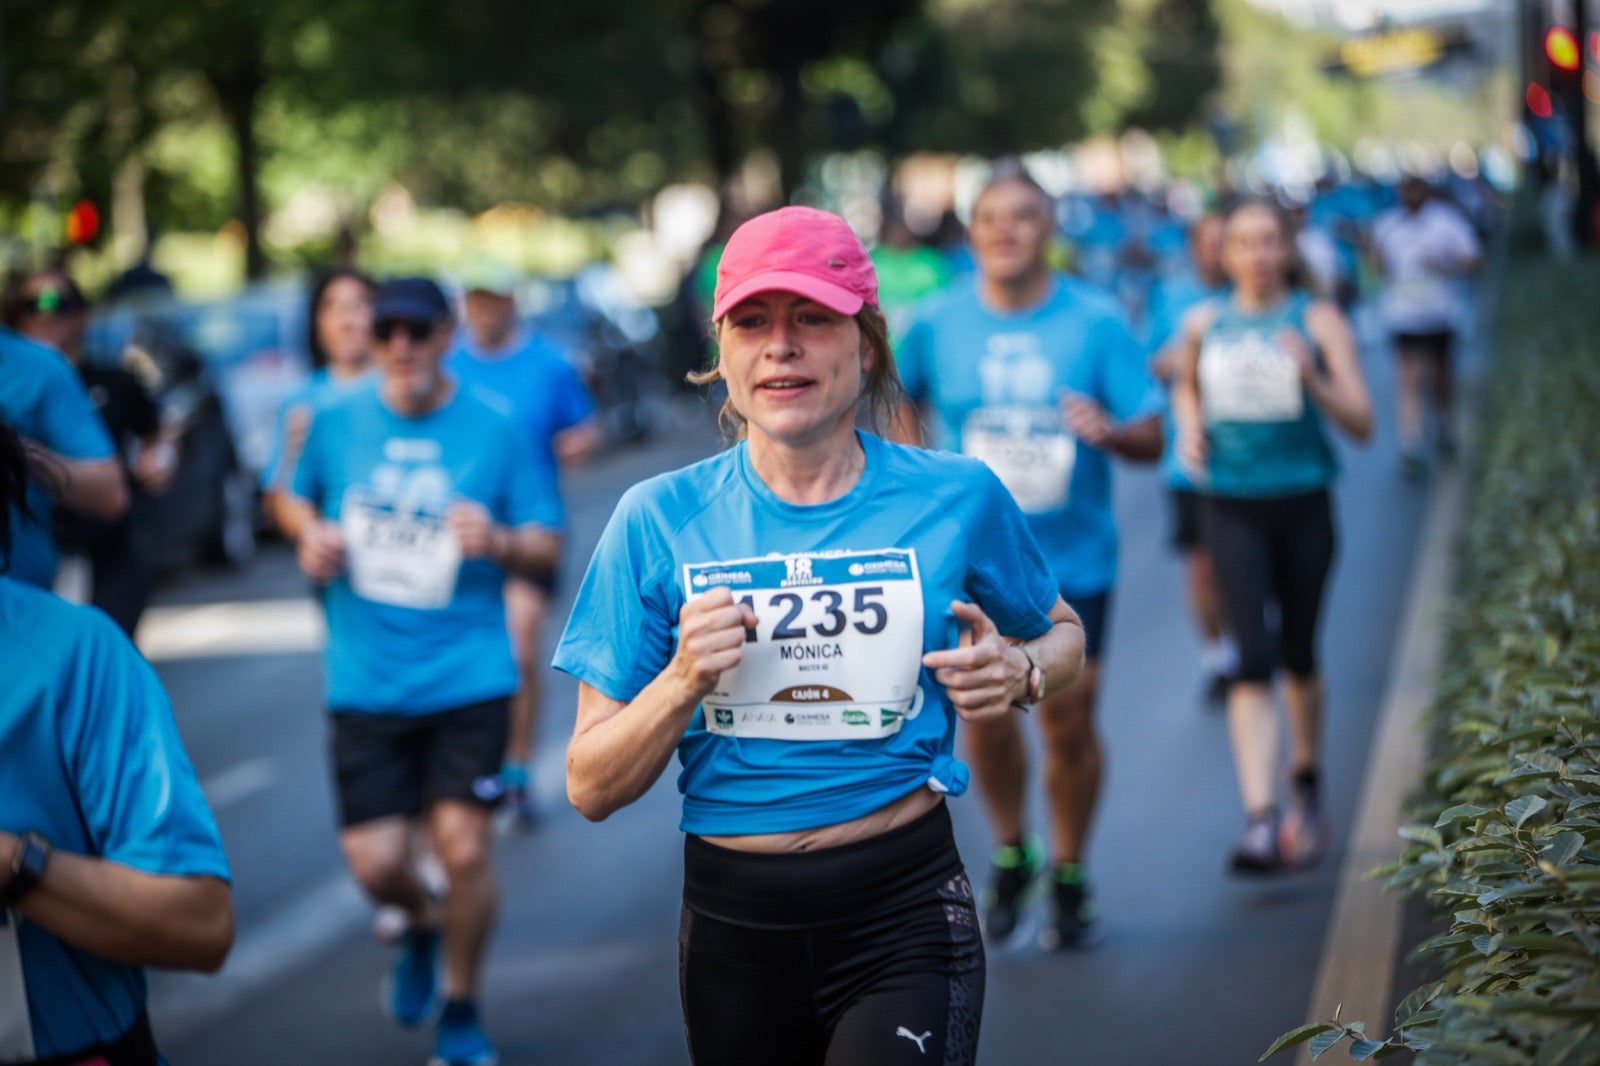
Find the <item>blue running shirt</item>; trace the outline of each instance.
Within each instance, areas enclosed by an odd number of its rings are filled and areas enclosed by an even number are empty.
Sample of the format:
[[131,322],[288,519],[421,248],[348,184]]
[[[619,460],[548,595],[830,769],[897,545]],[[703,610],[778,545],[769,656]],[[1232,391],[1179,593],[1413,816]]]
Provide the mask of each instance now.
[[912,398],[932,405],[934,445],[982,457],[995,469],[1027,515],[1028,524],[1053,567],[1060,589],[1067,599],[1104,593],[1114,585],[1118,545],[1112,509],[1110,463],[1105,452],[1079,443],[1065,431],[1058,402],[1069,393],[1094,399],[1119,422],[1159,414],[1165,407],[1164,394],[1149,372],[1144,348],[1134,339],[1113,299],[1081,281],[1057,275],[1050,294],[1035,308],[1009,314],[989,309],[971,281],[931,301],[901,343],[898,354],[899,373]]
[[545,473],[553,483],[558,483],[559,465],[554,449],[555,436],[595,415],[596,404],[581,378],[553,341],[532,330],[521,333],[505,351],[490,353],[479,348],[465,330],[447,359],[446,368],[463,383],[503,398],[524,433],[534,459],[545,466]]
[[[1205,300],[1225,295],[1230,288],[1226,285],[1209,288],[1191,269],[1161,280],[1152,291],[1146,322],[1146,343],[1152,359],[1177,335],[1184,315],[1193,307]],[[1176,445],[1176,424],[1170,409],[1165,416],[1166,444],[1161,463],[1161,474],[1170,488],[1193,491],[1195,486],[1178,457]]]
[[738,668],[728,671],[694,717],[678,748],[683,831],[713,836],[784,832],[851,821],[925,786],[958,795],[967,787],[967,768],[952,755],[957,717],[943,689],[920,664],[922,653],[956,646],[959,633],[948,608],[954,598],[977,602],[1004,634],[1028,640],[1048,632],[1057,590],[1048,566],[1003,486],[980,463],[885,442],[863,432],[866,466],[856,486],[837,500],[807,507],[782,501],[752,471],[745,443],[695,465],[645,481],[625,494],[606,528],[578,594],[553,664],[611,698],[629,702],[668,665],[676,650],[678,613],[690,596],[720,585],[749,601],[759,621]]
[[[51,594],[0,576],[0,781],[0,829],[17,834],[36,830],[62,852],[106,859],[153,875],[230,877],[219,833],[177,732],[170,705],[153,669],[106,616],[94,608],[70,605]],[[145,980],[140,968],[110,962],[73,947],[15,913],[0,909],[0,1061],[61,1056],[123,1036],[145,1008]]]
[[1209,446],[1204,493],[1229,497],[1274,497],[1294,495],[1326,487],[1335,479],[1339,468],[1319,410],[1306,393],[1298,365],[1277,341],[1280,332],[1293,329],[1313,351],[1316,345],[1305,332],[1304,316],[1311,297],[1297,292],[1266,311],[1251,314],[1237,308],[1231,300],[1221,302],[1217,318],[1203,336],[1197,370],[1201,413]]
[[317,410],[341,396],[362,387],[374,371],[370,371],[345,380],[335,379],[326,367],[313,371],[304,383],[285,398],[279,410],[267,459],[260,473],[260,485],[264,492],[285,486],[292,476],[295,465],[285,459],[289,415],[302,408],[309,416],[314,416]]
[[[78,374],[61,353],[27,339],[5,327],[0,327],[0,418],[25,437],[70,460],[106,459],[116,455],[115,447]],[[54,581],[58,553],[50,533],[53,499],[36,485],[30,489],[29,506],[35,520],[25,522],[14,509],[11,516],[13,537],[9,566],[0,561],[0,572],[31,585],[48,588]]]
[[326,518],[340,523],[346,538],[347,570],[324,590],[329,635],[325,654],[329,705],[333,711],[418,716],[510,694],[517,686],[503,606],[504,571],[486,559],[463,560],[442,519],[459,500],[477,500],[499,524],[557,526],[561,520],[553,488],[529,459],[522,437],[493,399],[459,387],[442,408],[415,419],[394,413],[383,403],[375,375],[365,386],[329,403],[316,414],[292,482],[293,493],[315,504]]

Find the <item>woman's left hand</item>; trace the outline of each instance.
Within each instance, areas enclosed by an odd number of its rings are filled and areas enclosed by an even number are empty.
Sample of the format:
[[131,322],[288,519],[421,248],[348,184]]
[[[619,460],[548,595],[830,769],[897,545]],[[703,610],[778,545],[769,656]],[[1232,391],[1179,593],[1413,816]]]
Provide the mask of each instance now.
[[1027,690],[1027,667],[1019,665],[994,623],[976,604],[955,600],[951,606],[951,613],[966,624],[956,649],[931,652],[923,655],[923,665],[935,671],[935,679],[944,686],[958,713],[967,721],[999,717],[1011,711],[1013,701]]

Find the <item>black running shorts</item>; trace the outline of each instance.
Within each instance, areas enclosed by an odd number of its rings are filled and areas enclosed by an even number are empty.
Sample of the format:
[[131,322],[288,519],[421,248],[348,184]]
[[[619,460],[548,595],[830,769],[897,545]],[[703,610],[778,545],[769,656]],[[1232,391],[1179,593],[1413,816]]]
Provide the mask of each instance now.
[[331,746],[342,825],[348,827],[392,816],[414,817],[441,799],[493,807],[503,797],[499,777],[508,734],[508,697],[500,697],[465,706],[416,717],[332,710]]

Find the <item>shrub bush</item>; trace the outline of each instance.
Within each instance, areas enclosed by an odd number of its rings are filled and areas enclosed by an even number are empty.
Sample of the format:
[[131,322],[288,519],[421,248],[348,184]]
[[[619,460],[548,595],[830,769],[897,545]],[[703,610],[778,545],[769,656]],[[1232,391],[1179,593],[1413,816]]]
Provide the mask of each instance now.
[[1398,860],[1374,872],[1393,887],[1425,896],[1443,931],[1416,949],[1438,967],[1440,980],[1414,992],[1397,1009],[1394,1035],[1382,1041],[1367,1037],[1360,1023],[1318,1022],[1283,1035],[1266,1054],[1309,1040],[1315,1056],[1346,1039],[1356,1060],[1416,1052],[1418,1064],[1556,1064],[1600,1062],[1600,263],[1513,259],[1505,271],[1493,334],[1494,365],[1469,473],[1469,508],[1433,721],[1438,741],[1413,813],[1422,820],[1402,830],[1406,845]]

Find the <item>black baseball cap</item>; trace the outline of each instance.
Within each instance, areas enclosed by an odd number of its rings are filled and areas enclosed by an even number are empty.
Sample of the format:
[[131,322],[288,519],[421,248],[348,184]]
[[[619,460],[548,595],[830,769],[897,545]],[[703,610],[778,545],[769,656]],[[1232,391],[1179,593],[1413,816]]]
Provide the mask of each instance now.
[[434,323],[451,316],[451,306],[442,289],[431,279],[419,276],[410,276],[386,280],[379,284],[374,297],[373,321],[400,320]]

